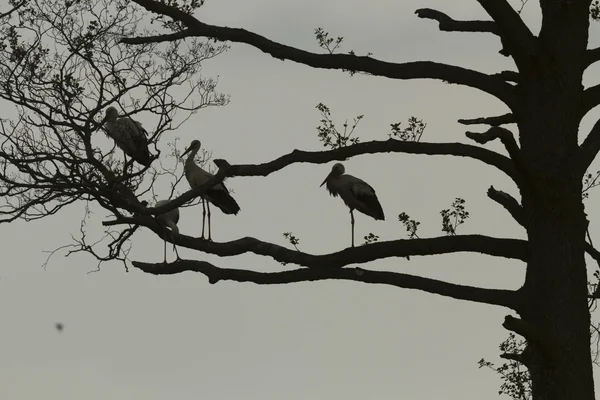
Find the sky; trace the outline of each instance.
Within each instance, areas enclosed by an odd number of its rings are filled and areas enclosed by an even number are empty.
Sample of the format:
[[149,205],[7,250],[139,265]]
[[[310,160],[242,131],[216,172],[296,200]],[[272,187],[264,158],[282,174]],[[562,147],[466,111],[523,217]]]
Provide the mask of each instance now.
[[[471,400],[495,397],[501,381],[494,372],[476,367],[481,358],[498,361],[498,346],[509,334],[500,326],[508,309],[451,299],[418,291],[352,282],[328,281],[271,286],[226,282],[210,285],[202,274],[188,272],[171,276],[152,276],[131,268],[127,273],[120,263],[104,264],[98,273],[90,256],[54,257],[44,270],[45,252],[70,242],[70,235],[78,229],[83,210],[75,206],[58,216],[33,223],[18,222],[0,226],[4,262],[0,269],[0,398],[7,399],[190,399],[407,399]],[[228,52],[205,63],[202,74],[219,78],[219,90],[231,95],[231,104],[199,111],[177,132],[182,147],[194,139],[231,163],[263,163],[295,149],[323,150],[317,139],[318,103],[326,103],[337,123],[365,114],[356,132],[362,141],[387,139],[391,124],[416,116],[428,123],[422,141],[468,143],[458,119],[502,114],[508,111],[499,101],[473,89],[426,80],[404,81],[321,70],[273,58],[246,45],[233,44]],[[196,15],[204,22],[248,29],[279,42],[319,52],[313,33],[317,26],[345,39],[343,49],[394,62],[430,60],[454,64],[490,73],[513,68],[511,62],[497,53],[501,44],[493,35],[438,32],[437,22],[417,19],[414,9],[432,7],[462,19],[487,17],[476,1],[412,0],[401,1],[311,0],[305,2],[210,0]],[[458,233],[524,238],[524,231],[485,193],[490,185],[518,197],[516,187],[499,171],[469,159],[398,154],[361,155],[345,162],[346,172],[369,182],[376,190],[387,219],[379,222],[358,213],[356,220],[357,242],[371,231],[387,241],[405,237],[405,230],[396,218],[401,211],[420,221],[420,237],[442,236],[440,212],[457,197],[465,198],[470,217]],[[242,210],[236,217],[213,211],[213,240],[226,241],[248,236],[287,246],[282,234],[289,231],[300,238],[300,250],[316,254],[336,252],[350,245],[350,223],[346,206],[319,186],[334,162],[325,165],[295,164],[266,177],[228,179],[228,185]],[[463,253],[441,256],[384,259],[361,267],[402,272],[481,287],[518,289],[524,280],[523,262]],[[220,267],[273,271],[283,268],[274,259],[253,255],[223,258],[180,248],[181,257],[208,261]],[[162,241],[146,229],[136,234],[130,259],[149,262],[162,261]],[[179,229],[187,235],[201,236],[201,208],[183,208]],[[524,11],[524,19],[535,33],[540,26],[537,2],[529,2]],[[600,234],[600,212],[586,203],[592,237]],[[600,113],[595,109],[584,120],[581,130],[586,133]],[[600,45],[598,26],[592,26],[590,48]],[[599,69],[591,68],[585,77],[586,86],[593,83]],[[97,212],[91,220],[99,225],[105,215]],[[62,333],[54,329],[56,321],[65,324]],[[498,142],[485,147],[503,152]]]

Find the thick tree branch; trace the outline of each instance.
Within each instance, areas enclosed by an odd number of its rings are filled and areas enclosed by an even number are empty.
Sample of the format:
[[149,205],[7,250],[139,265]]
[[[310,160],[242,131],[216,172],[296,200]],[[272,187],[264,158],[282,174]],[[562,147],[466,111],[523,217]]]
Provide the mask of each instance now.
[[[495,21],[472,21],[460,21],[452,19],[448,15],[437,10],[427,8],[415,10],[415,14],[420,18],[435,20],[439,22],[439,28],[441,31],[454,32],[486,32],[501,36]],[[510,52],[505,48],[504,39],[500,36],[503,47],[499,53],[505,56],[509,56]]]
[[584,90],[583,95],[583,100],[581,117],[585,116],[588,112],[600,104],[600,85],[595,85],[588,88]]
[[449,283],[438,280],[399,273],[367,270],[360,268],[322,269],[307,268],[270,273],[239,269],[220,268],[208,262],[191,260],[179,260],[170,264],[160,263],[156,264],[133,262],[134,266],[144,272],[159,275],[181,273],[187,271],[202,273],[207,276],[211,284],[226,280],[240,282],[251,282],[262,285],[294,283],[333,279],[354,281],[375,284],[384,284],[402,288],[422,290],[426,292],[463,300],[514,308],[516,304],[516,292],[507,290],[487,289]]
[[518,72],[514,71],[505,70],[498,73],[492,75],[492,76],[497,77],[503,80],[503,81],[517,83],[517,85],[520,81],[520,75]]
[[600,48],[595,48],[593,49],[588,49],[585,54],[585,67],[588,67],[594,63],[598,61],[600,61]]
[[527,166],[527,162],[524,157],[523,157],[512,132],[505,128],[493,126],[485,133],[469,132],[465,133],[467,137],[481,144],[484,144],[488,142],[499,138],[506,149],[518,170],[524,177],[527,177],[529,169]]
[[[487,193],[488,197],[504,207],[509,212],[516,222],[525,228],[525,214],[523,208],[516,199],[507,193],[497,190],[491,185]],[[600,267],[600,251],[594,248],[591,243],[585,242],[585,250],[598,264]]]
[[[413,154],[440,155],[450,155],[477,159],[489,165],[495,166],[516,181],[518,176],[511,160],[503,155],[475,146],[458,143],[438,143],[410,142],[392,139],[384,141],[375,141],[360,143],[334,150],[315,152],[296,150],[267,163],[255,165],[232,165],[226,176],[266,176],[287,166],[294,163],[309,163],[320,164],[332,161],[342,161],[357,155],[395,152]],[[215,159],[215,163],[220,162]]]
[[306,267],[329,268],[339,268],[347,265],[365,263],[384,258],[426,255],[435,255],[459,252],[472,252],[526,261],[528,254],[528,246],[526,241],[515,239],[496,238],[479,235],[471,235],[449,236],[421,239],[405,239],[373,243],[368,245],[346,249],[333,253],[321,255],[314,255],[290,249],[249,237],[223,243],[211,242],[202,239],[180,234],[175,236],[174,241],[156,222],[153,217],[146,217],[135,216],[121,218],[116,220],[103,222],[104,226],[131,224],[144,226],[154,231],[157,235],[178,246],[184,247],[223,257],[234,256],[249,253],[270,257],[280,262],[291,263]]
[[439,28],[441,31],[452,32],[485,32],[494,34],[500,36],[495,22],[491,21],[480,21],[476,20],[464,21],[454,20],[446,14],[437,10],[426,8],[415,10],[415,14],[420,18],[425,19],[430,19],[439,22]]
[[523,226],[525,225],[524,216],[524,212],[522,207],[516,199],[507,193],[497,190],[491,185],[487,193],[488,197],[504,207],[511,215],[516,222]]
[[508,113],[503,115],[490,117],[484,117],[469,119],[459,119],[458,122],[464,125],[470,125],[483,124],[493,126],[495,127],[516,122],[515,116],[511,113]]
[[144,216],[161,214],[172,210],[205,193],[205,191],[222,181],[226,177],[251,176],[267,176],[288,166],[295,163],[306,163],[321,164],[336,160],[342,161],[357,155],[396,152],[412,154],[441,155],[449,155],[465,157],[476,159],[493,166],[501,170],[518,183],[519,177],[510,159],[495,152],[478,147],[460,143],[438,143],[410,142],[392,139],[384,141],[376,141],[360,143],[332,150],[315,152],[295,150],[270,162],[255,165],[249,164],[231,165],[226,161],[218,158],[212,161],[220,168],[213,178],[196,189],[190,190],[166,204],[159,207],[153,207],[143,208],[138,205],[131,205],[137,215]]
[[535,53],[536,39],[514,8],[505,0],[477,0],[495,22],[498,28],[504,46],[508,53],[514,57],[517,66],[526,66],[529,62],[529,57]]
[[580,147],[581,151],[580,163],[580,167],[584,172],[594,160],[596,156],[600,150],[600,118],[594,125]]
[[[498,98],[510,107],[514,105],[514,96],[512,87],[502,80],[479,72],[455,66],[431,62],[391,63],[382,61],[366,56],[357,56],[349,54],[321,54],[313,53],[272,41],[258,34],[242,29],[217,26],[206,24],[172,6],[153,0],[132,0],[149,11],[170,17],[185,24],[187,28],[188,35],[180,34],[180,36],[192,36],[212,38],[222,41],[228,41],[248,44],[276,58],[283,60],[289,60],[317,68],[357,71],[395,79],[438,79],[479,89]],[[141,37],[121,39],[124,44],[139,44],[179,39],[172,34],[165,36]]]

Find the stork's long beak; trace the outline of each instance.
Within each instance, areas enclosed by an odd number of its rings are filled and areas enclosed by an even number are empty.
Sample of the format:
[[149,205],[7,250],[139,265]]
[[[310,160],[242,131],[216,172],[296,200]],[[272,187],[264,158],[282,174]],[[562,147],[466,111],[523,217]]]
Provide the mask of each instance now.
[[181,154],[180,158],[184,158],[182,157],[187,154],[187,153],[191,151],[192,147],[193,146],[191,146],[187,148],[184,153]]
[[330,172],[326,178],[325,179],[320,186],[321,187],[326,183],[331,176],[333,172]]

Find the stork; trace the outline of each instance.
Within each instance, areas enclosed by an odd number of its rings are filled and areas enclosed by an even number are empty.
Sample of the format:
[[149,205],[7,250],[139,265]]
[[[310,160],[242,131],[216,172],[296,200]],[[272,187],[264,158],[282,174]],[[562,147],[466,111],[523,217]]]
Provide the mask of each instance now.
[[[157,222],[163,229],[165,231],[164,234],[166,237],[166,227],[170,228],[171,239],[173,242],[173,249],[176,255],[178,260],[180,259],[174,241],[174,237],[179,234],[179,230],[177,224],[179,220],[180,215],[178,207],[172,210],[162,214],[160,214],[155,217]],[[159,207],[168,204],[170,200],[161,200],[156,203],[155,207]],[[166,240],[163,236],[164,246],[164,259],[163,263],[166,263]]]
[[350,210],[352,237],[352,247],[354,247],[354,226],[355,222],[353,212],[355,209],[364,214],[370,216],[376,220],[385,220],[384,212],[379,202],[374,189],[368,184],[362,180],[351,175],[345,174],[345,169],[342,163],[336,163],[329,174],[320,186],[326,184],[326,188],[333,197],[337,197],[339,195],[346,205]]
[[[212,242],[211,233],[211,221],[210,203],[214,204],[224,213],[230,215],[237,215],[240,210],[239,206],[233,197],[229,193],[223,182],[219,183],[206,191],[202,198],[203,211],[202,230],[202,239],[204,239],[205,223],[206,216],[208,215],[208,240]],[[182,158],[185,154],[190,153],[185,161],[184,172],[187,180],[191,188],[195,189],[201,186],[206,182],[214,177],[214,175],[204,170],[193,161],[200,148],[201,144],[199,140],[193,140],[187,150],[181,156]]]
[[105,114],[105,128],[108,136],[112,138],[120,149],[128,156],[143,166],[148,167],[152,161],[148,146],[147,137],[147,131],[143,128],[141,123],[128,117],[119,117],[119,113],[117,109],[111,106],[106,109]]

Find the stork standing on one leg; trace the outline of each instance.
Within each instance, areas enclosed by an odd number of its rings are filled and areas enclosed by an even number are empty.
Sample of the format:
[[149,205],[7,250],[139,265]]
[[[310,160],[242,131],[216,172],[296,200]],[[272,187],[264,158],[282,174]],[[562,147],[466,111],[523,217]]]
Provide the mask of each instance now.
[[353,212],[355,209],[364,214],[370,216],[376,220],[385,220],[384,212],[379,202],[374,189],[368,184],[362,180],[351,175],[345,174],[345,167],[340,163],[336,163],[329,174],[320,186],[326,184],[326,188],[333,197],[337,197],[339,195],[350,210],[352,235],[352,247],[354,247],[354,226],[355,222]]
[[105,128],[108,136],[112,138],[120,149],[128,156],[141,165],[148,167],[152,161],[148,146],[147,135],[147,131],[143,128],[141,123],[128,117],[119,117],[119,113],[117,109],[111,106],[106,109],[105,114]]
[[[240,210],[239,206],[233,197],[229,193],[227,189],[223,183],[219,183],[206,191],[202,199],[203,209],[202,238],[204,239],[205,218],[208,214],[208,240],[212,242],[211,233],[211,220],[210,203],[214,204],[224,213],[230,215],[237,215]],[[187,150],[181,156],[182,158],[185,154],[190,153],[185,161],[184,172],[187,180],[191,188],[195,189],[201,186],[206,182],[214,177],[214,175],[204,170],[193,161],[199,150],[201,145],[199,140],[193,140]]]
[[[178,261],[180,259],[174,241],[174,237],[179,234],[179,230],[177,224],[179,220],[180,215],[178,207],[172,210],[162,214],[160,214],[155,217],[157,221],[164,231],[165,237],[167,233],[167,226],[170,230],[171,239],[173,242],[173,249],[175,253]],[[161,200],[156,203],[155,207],[159,207],[168,204],[170,200]],[[166,263],[166,239],[163,238],[164,244],[164,259],[163,263]]]

